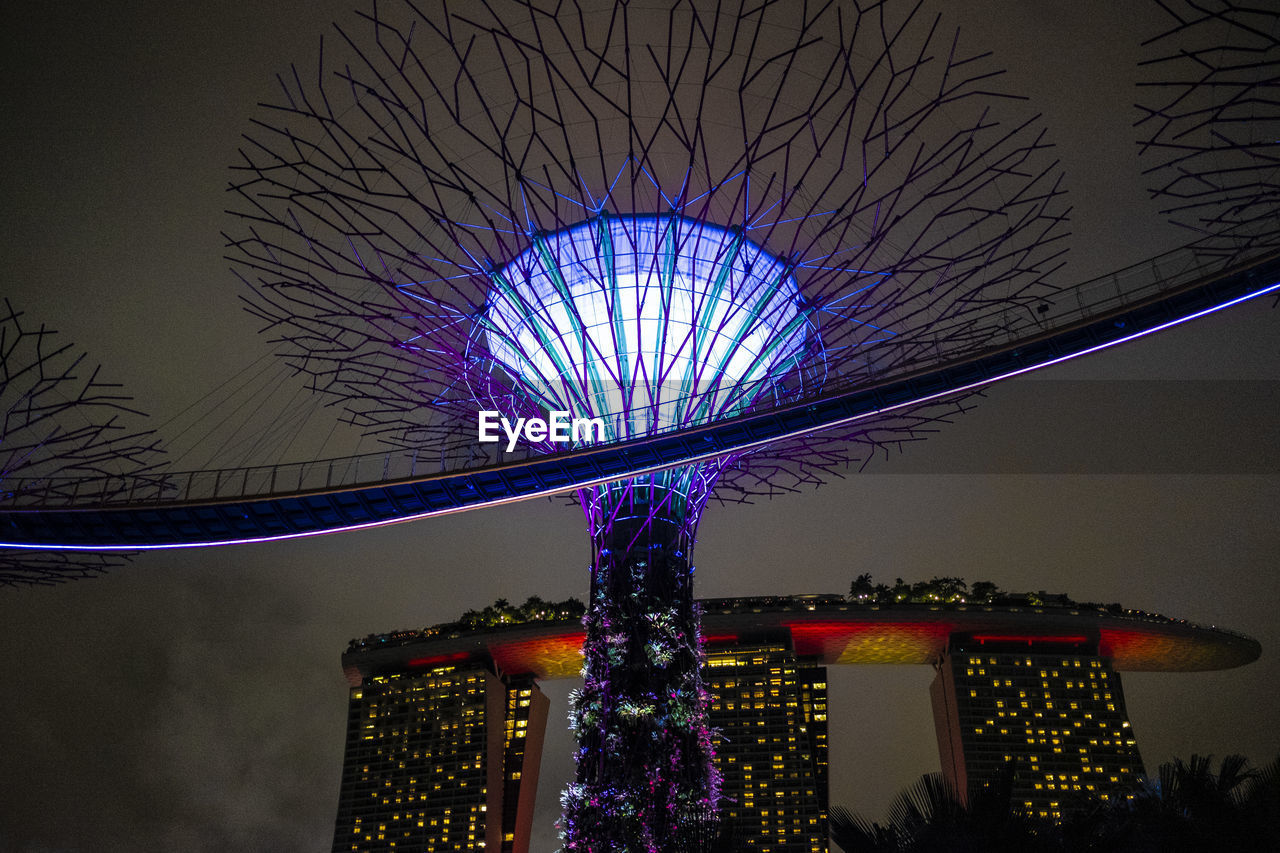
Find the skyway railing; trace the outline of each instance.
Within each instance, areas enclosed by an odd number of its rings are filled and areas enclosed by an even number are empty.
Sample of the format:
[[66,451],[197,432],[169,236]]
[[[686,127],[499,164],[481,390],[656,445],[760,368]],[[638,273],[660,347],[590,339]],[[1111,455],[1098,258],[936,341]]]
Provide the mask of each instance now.
[[[529,468],[530,462],[552,462],[604,477],[616,475],[611,466],[593,465],[602,448],[547,454],[510,454],[501,463],[481,454],[461,462],[434,447],[415,450],[396,450],[324,460],[216,470],[148,473],[129,477],[16,479],[6,483],[0,497],[0,517],[44,509],[143,508],[260,500],[337,492],[372,486]],[[912,388],[944,390],[969,375],[979,382],[999,377],[966,368],[1035,342],[1041,342],[1121,316],[1131,308],[1170,299],[1174,294],[1213,288],[1215,282],[1233,281],[1233,293],[1252,286],[1240,276],[1268,285],[1280,277],[1280,250],[1257,254],[1243,261],[1203,243],[1194,243],[1060,291],[1025,308],[1025,318],[981,352],[920,371],[902,370],[903,375],[884,375],[857,395],[875,395],[882,388],[910,382]],[[662,444],[663,436],[654,436],[619,448],[636,459],[635,470],[655,467],[654,449]],[[737,422],[742,420],[741,443],[759,442],[760,431],[750,427],[753,418],[768,418],[768,411],[699,429],[734,436]],[[788,406],[787,410],[845,411],[829,404],[849,396],[848,389]],[[1082,349],[1087,341],[1082,338],[1044,351]],[[715,441],[717,453],[732,452],[734,439]],[[529,486],[544,491],[557,483],[544,477]],[[590,478],[585,476],[565,479],[566,489]]]

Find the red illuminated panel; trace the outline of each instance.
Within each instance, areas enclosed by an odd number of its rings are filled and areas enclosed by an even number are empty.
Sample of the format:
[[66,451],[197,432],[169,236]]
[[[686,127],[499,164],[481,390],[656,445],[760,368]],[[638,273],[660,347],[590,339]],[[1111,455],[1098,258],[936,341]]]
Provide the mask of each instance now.
[[707,644],[736,643],[739,638],[737,634],[719,634],[715,635],[705,635],[701,637],[701,643]]
[[981,643],[991,642],[996,643],[1013,643],[1031,645],[1038,644],[1084,644],[1090,641],[1086,636],[1078,635],[1069,636],[1051,635],[1002,635],[983,634],[979,635],[973,635],[972,639]]
[[581,674],[582,664],[582,647],[585,640],[585,632],[579,631],[567,632],[524,641],[492,644],[489,649],[495,663],[502,672],[513,675],[531,673],[540,678],[571,678]]
[[408,667],[413,668],[434,667],[467,659],[470,655],[466,652],[458,652],[456,653],[439,655],[428,657],[412,659],[408,662]]

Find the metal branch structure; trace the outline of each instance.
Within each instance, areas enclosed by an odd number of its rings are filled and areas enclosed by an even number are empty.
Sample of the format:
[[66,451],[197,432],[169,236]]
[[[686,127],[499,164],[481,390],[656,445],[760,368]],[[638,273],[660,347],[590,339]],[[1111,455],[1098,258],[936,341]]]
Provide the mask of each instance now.
[[[139,475],[155,465],[159,443],[151,433],[132,431],[123,423],[126,416],[139,414],[128,406],[130,398],[119,393],[119,385],[100,380],[100,368],[87,365],[85,354],[56,338],[56,332],[43,325],[33,327],[23,322],[23,314],[5,298],[0,318],[0,507],[22,502],[26,490],[48,494],[51,487],[64,498],[74,498],[75,483],[89,481],[115,481]],[[47,584],[94,575],[127,560],[127,555],[58,551],[38,552],[0,550],[0,585]]]
[[[292,71],[246,141],[233,185],[239,225],[227,239],[251,309],[314,388],[342,400],[352,421],[396,447],[427,448],[447,468],[500,452],[476,443],[479,412],[514,419],[560,411],[600,426],[569,437],[570,447],[646,438],[853,389],[982,351],[994,337],[1036,330],[1067,231],[1058,168],[1033,117],[1003,124],[989,57],[969,54],[918,3],[650,4],[504,2],[459,4],[378,2],[326,44],[318,73]],[[698,669],[699,635],[690,553],[707,499],[742,499],[819,481],[885,445],[915,438],[960,406],[955,395],[848,428],[579,490],[594,549],[583,686],[573,704],[578,776],[563,795],[564,848],[575,852],[701,849],[713,839],[718,786]],[[535,456],[558,448],[543,433],[524,452]]]
[[[556,5],[556,16],[525,4],[506,2],[482,14],[436,3],[421,15],[397,4],[379,4],[355,33],[342,28],[312,86],[297,71],[246,145],[237,187],[247,228],[231,236],[232,256],[254,289],[253,307],[317,388],[344,399],[354,421],[396,445],[435,448],[452,468],[475,454],[475,410],[535,403],[486,353],[482,329],[492,273],[528,249],[537,233],[555,233],[605,214],[674,214],[741,233],[792,268],[821,353],[810,354],[819,374],[778,394],[828,392],[976,349],[1012,326],[1035,327],[1033,307],[1048,291],[1043,279],[1058,266],[1064,228],[1057,171],[1041,134],[1029,123],[1006,129],[995,122],[988,93],[995,71],[984,57],[966,57],[916,5],[875,3],[861,13],[845,3],[816,7],[800,17],[777,10],[627,7]],[[862,455],[845,441],[833,441],[831,457],[805,444],[770,451],[799,480],[816,481]],[[777,490],[787,481],[762,458],[754,479],[748,463],[729,465],[717,495]],[[880,434],[885,441],[913,437],[906,431]]]
[[1222,0],[1160,0],[1162,30],[1144,44],[1152,56],[1143,63],[1151,79],[1142,82],[1141,152],[1152,163],[1145,171],[1156,181],[1150,191],[1173,221],[1197,235],[1213,235],[1206,249],[1224,254],[1280,248],[1280,10],[1273,5]]

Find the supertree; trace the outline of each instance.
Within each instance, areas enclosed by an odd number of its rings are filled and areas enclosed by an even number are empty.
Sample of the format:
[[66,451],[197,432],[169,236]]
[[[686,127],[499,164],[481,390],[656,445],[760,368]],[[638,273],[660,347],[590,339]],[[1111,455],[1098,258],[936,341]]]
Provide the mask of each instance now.
[[[24,314],[5,298],[0,319],[0,506],[20,503],[27,492],[47,494],[52,486],[60,497],[74,498],[78,487],[84,484],[88,498],[105,497],[104,489],[120,487],[154,469],[160,457],[159,442],[152,433],[129,427],[128,416],[137,414],[118,384],[102,381],[99,367],[91,366],[73,344],[60,341],[55,330],[23,320]],[[0,585],[50,584],[94,575],[125,562],[129,555],[59,551],[14,551],[0,548]]]
[[[235,176],[237,229],[227,237],[252,310],[314,387],[343,401],[352,421],[392,445],[425,448],[445,466],[469,464],[502,451],[477,441],[477,413],[492,410],[512,419],[562,412],[602,424],[560,445],[541,434],[520,452],[539,453],[687,428],[808,396],[859,387],[983,349],[996,336],[1033,328],[1060,256],[1066,221],[1057,168],[1033,117],[1000,124],[989,57],[967,53],[919,3],[715,4],[378,3],[324,44],[317,74],[291,72],[247,139]],[[691,552],[699,518],[710,497],[742,499],[815,483],[880,448],[919,437],[963,404],[953,399],[850,429],[579,491],[593,547],[583,686],[572,705],[578,776],[563,795],[562,833],[568,851],[672,850],[703,848],[713,839],[718,787],[699,673],[699,627],[693,600]]]

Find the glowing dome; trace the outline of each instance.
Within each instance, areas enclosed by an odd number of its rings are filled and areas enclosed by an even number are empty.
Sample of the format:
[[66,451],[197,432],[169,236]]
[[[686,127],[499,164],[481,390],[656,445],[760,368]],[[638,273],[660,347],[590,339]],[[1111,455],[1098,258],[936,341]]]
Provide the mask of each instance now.
[[729,416],[751,404],[798,364],[811,326],[799,303],[799,289],[788,265],[746,238],[740,230],[728,230],[674,215],[600,216],[563,230],[533,236],[533,246],[490,275],[491,286],[482,323],[491,355],[543,408],[605,419],[607,440],[623,439]]

